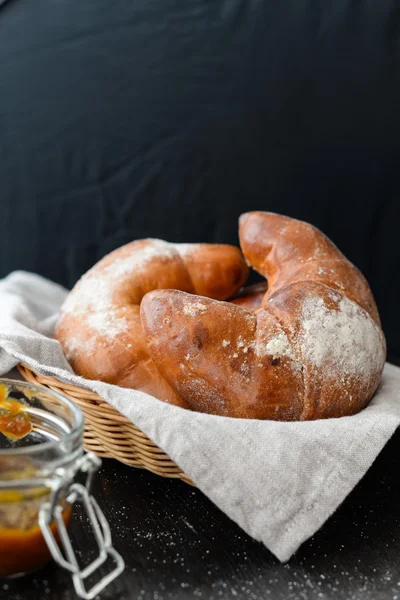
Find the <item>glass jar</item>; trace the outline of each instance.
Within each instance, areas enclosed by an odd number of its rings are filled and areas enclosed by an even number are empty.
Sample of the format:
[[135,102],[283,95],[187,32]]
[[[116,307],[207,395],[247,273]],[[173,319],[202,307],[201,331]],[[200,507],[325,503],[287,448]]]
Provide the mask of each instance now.
[[[106,520],[93,497],[89,494],[92,476],[100,465],[100,459],[91,453],[84,453],[82,444],[84,419],[81,410],[66,398],[58,393],[20,381],[0,379],[0,398],[4,399],[0,406],[0,577],[15,577],[38,570],[52,559],[71,573],[77,594],[82,598],[90,600],[122,572],[125,563],[112,546],[110,531]],[[71,517],[72,507],[75,502],[81,502],[88,515],[99,550],[98,557],[84,569],[80,569],[69,538],[68,529]],[[85,589],[85,579],[94,573],[110,556],[114,561],[116,567],[90,590]],[[77,474],[86,472],[86,486],[75,481]]]

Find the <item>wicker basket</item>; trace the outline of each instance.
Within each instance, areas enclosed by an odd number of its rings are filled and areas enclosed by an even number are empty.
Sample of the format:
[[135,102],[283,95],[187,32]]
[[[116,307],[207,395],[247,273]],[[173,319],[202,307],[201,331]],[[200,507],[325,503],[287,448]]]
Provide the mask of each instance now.
[[191,485],[195,485],[167,455],[138,428],[134,425],[124,416],[95,393],[72,385],[63,383],[52,377],[39,374],[26,365],[20,363],[18,367],[21,374],[27,381],[47,387],[66,396],[80,407],[85,417],[84,443],[86,448],[101,457],[113,458],[121,462],[134,467],[147,469],[153,473],[163,477],[180,479]]

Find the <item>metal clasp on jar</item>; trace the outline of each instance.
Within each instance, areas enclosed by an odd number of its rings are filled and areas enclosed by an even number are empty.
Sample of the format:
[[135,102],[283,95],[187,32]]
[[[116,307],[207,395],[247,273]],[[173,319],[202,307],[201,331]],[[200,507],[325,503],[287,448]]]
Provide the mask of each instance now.
[[[72,468],[58,468],[50,482],[51,492],[49,501],[41,506],[39,514],[39,525],[52,557],[57,564],[71,573],[72,578],[77,595],[84,600],[91,600],[123,572],[125,565],[123,560],[119,553],[113,548],[110,529],[107,520],[94,498],[90,494],[91,482],[95,473],[101,465],[100,459],[92,453],[85,453],[75,464]],[[97,558],[84,569],[80,569],[63,517],[63,507],[60,502],[62,497],[71,507],[77,502],[81,503],[89,519],[99,551]],[[91,588],[86,590],[84,581],[110,558],[114,560],[115,568]],[[52,522],[56,525],[57,531],[66,557],[64,557],[53,534],[51,527]],[[79,471],[87,474],[85,485],[74,483],[74,479]]]

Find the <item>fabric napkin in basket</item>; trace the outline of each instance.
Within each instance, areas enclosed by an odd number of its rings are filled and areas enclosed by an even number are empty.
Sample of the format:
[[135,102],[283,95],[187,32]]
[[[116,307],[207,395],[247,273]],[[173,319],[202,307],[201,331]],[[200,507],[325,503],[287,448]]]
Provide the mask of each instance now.
[[42,373],[96,392],[127,417],[165,451],[208,497],[233,520],[255,539],[262,541],[279,560],[286,561],[304,541],[318,530],[360,480],[400,423],[400,369],[387,363],[380,388],[369,406],[358,415],[336,419],[294,423],[235,419],[201,414],[165,404],[147,394],[81,378],[73,374],[57,342],[51,338],[58,311],[67,293],[65,289],[38,276],[23,272],[15,272],[0,281],[0,374],[4,375],[21,361]]

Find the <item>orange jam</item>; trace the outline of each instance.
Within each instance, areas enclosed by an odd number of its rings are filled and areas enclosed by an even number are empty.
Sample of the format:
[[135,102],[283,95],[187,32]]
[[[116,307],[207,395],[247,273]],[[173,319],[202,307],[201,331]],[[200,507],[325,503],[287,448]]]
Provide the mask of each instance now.
[[19,440],[29,434],[32,430],[32,426],[29,415],[26,411],[25,405],[18,401],[7,397],[7,387],[0,383],[0,433],[4,434],[9,439],[13,441]]
[[[0,577],[5,577],[18,574],[33,572],[45,566],[51,559],[51,555],[37,522],[37,512],[35,515],[35,525],[27,529],[17,528],[10,528],[4,527],[0,523]],[[66,525],[69,525],[71,514],[71,508],[69,507],[63,511],[63,519]],[[52,523],[50,527],[58,544],[59,538],[55,523]]]
[[[38,524],[38,517],[41,505],[48,500],[49,490],[43,487],[35,488],[13,488],[12,483],[18,479],[29,479],[35,476],[35,468],[23,459],[14,459],[14,462],[0,459],[0,478],[4,481],[9,481],[9,488],[0,490],[0,577],[32,572],[42,567],[52,559]],[[0,438],[2,433],[12,442],[21,439],[30,433],[32,429],[32,424],[25,405],[17,399],[8,398],[8,387],[0,383]],[[63,513],[64,521],[68,526],[71,514],[71,507],[66,507]],[[51,529],[55,538],[59,542],[56,525],[52,522]]]

